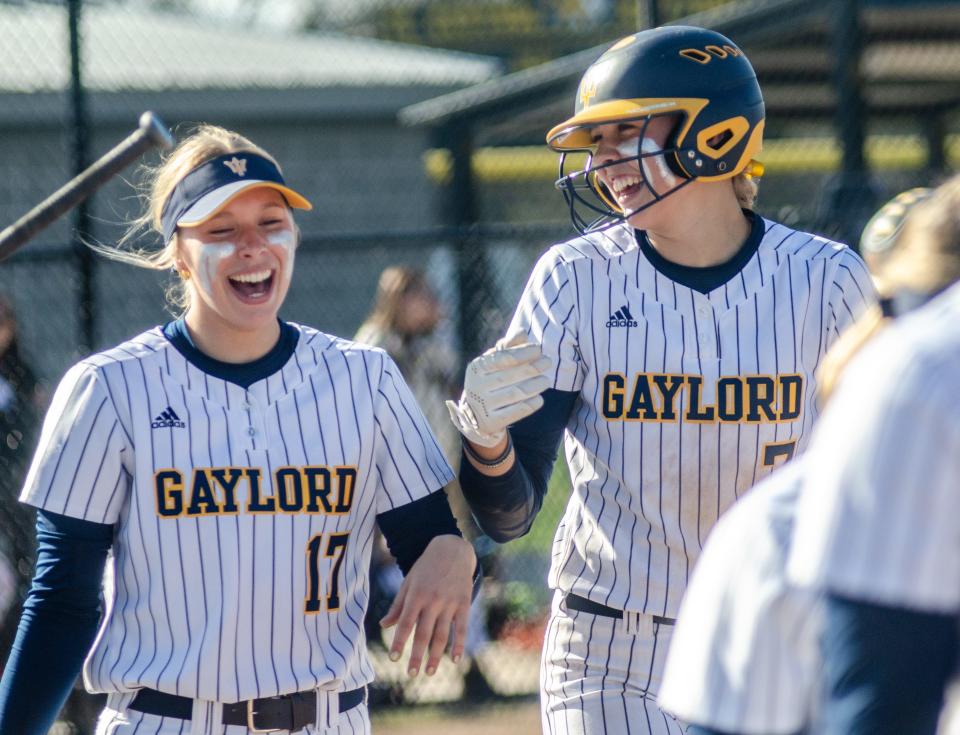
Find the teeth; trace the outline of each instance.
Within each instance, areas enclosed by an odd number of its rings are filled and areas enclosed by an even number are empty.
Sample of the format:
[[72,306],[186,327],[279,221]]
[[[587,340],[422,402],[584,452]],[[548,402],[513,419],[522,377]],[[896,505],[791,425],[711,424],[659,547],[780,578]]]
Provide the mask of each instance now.
[[230,276],[230,280],[245,283],[258,283],[267,280],[271,274],[271,270],[266,270],[264,271],[245,274],[241,274]]
[[640,183],[640,176],[622,176],[617,178],[613,182],[613,189],[615,194],[619,194],[625,189],[629,187]]

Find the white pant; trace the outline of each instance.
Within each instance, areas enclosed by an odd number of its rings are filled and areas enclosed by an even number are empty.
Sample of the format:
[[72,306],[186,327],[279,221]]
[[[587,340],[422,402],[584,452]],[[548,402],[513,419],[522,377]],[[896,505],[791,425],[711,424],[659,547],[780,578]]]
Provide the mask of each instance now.
[[[208,708],[211,712],[207,722],[185,720],[148,714],[128,709],[133,694],[116,694],[108,696],[107,705],[98,719],[96,735],[195,735],[247,735],[249,730],[242,726],[215,724],[219,722],[212,706]],[[319,730],[312,726],[299,731],[297,735],[371,735],[367,704],[362,703],[340,714],[335,727]],[[281,731],[276,735],[284,735],[285,731]]]
[[541,669],[541,707],[543,732],[547,735],[678,735],[686,730],[676,719],[660,710],[656,701],[673,626],[654,624],[651,616],[639,616],[639,632],[628,632],[623,620],[570,610],[562,603],[562,593],[556,592],[552,613],[546,632]]

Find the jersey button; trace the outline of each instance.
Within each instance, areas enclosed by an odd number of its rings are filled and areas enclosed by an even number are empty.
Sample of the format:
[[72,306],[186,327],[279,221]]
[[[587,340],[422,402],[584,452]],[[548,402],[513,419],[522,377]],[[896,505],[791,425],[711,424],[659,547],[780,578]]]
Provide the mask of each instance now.
[[247,432],[250,437],[255,436],[257,432],[255,428],[251,426],[251,427],[248,428]]

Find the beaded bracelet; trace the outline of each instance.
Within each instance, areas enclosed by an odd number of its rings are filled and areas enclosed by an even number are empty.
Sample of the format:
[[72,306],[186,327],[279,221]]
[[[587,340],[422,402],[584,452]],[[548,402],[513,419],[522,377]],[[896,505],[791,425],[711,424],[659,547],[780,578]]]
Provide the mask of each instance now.
[[513,447],[512,437],[507,431],[507,444],[503,452],[498,456],[492,459],[487,459],[479,455],[465,438],[462,442],[463,449],[470,459],[482,467],[489,469],[495,469],[500,467],[506,463],[510,458]]

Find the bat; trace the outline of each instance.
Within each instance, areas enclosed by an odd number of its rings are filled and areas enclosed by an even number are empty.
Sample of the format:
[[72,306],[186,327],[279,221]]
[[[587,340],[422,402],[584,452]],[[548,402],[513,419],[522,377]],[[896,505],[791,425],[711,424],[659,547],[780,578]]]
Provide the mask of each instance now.
[[172,148],[174,141],[172,134],[163,123],[153,112],[147,111],[141,115],[137,129],[104,155],[0,233],[0,261],[5,260],[38,233],[85,199],[90,196],[123,169],[150,149],[155,147],[165,150]]

